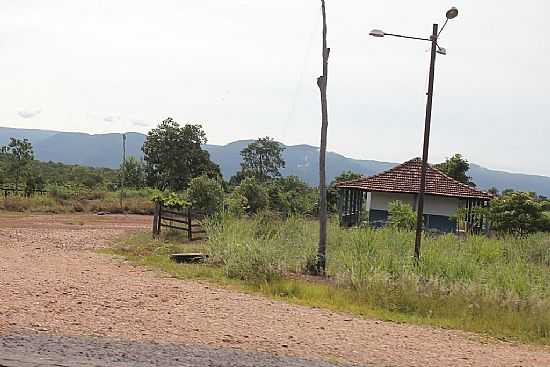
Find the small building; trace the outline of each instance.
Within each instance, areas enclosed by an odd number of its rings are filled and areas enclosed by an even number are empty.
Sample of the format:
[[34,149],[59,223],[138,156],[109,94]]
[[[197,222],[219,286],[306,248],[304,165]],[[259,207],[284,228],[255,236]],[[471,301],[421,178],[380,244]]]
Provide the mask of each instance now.
[[[419,193],[422,162],[420,158],[415,158],[374,176],[338,183],[339,195],[339,213],[341,225],[348,226],[357,225],[368,216],[368,223],[374,227],[379,227],[385,224],[388,219],[388,204],[394,201],[399,201],[410,204],[416,211]],[[424,225],[427,230],[440,232],[451,233],[457,230],[455,221],[451,220],[459,208],[466,208],[465,226],[472,230],[472,226],[483,227],[483,220],[475,220],[473,209],[477,206],[487,206],[493,195],[460,182],[448,176],[432,166],[428,165],[426,176],[426,182],[424,206]]]

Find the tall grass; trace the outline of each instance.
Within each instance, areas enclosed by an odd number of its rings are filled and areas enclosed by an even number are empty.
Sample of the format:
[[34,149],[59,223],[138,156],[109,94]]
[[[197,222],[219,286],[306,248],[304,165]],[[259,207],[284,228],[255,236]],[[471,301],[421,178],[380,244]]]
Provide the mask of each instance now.
[[9,196],[4,198],[0,198],[0,210],[23,212],[51,213],[100,212],[142,214],[152,214],[153,210],[153,205],[151,201],[151,194],[150,190],[132,190],[125,192],[122,208],[120,205],[120,193],[116,192],[91,191],[77,192],[73,192],[61,189],[54,189],[46,195],[35,195],[31,197],[17,196]]
[[[463,240],[451,235],[424,238],[421,261],[416,265],[412,256],[414,233],[385,229],[374,230],[367,228],[343,229],[333,222],[329,228],[327,261],[329,275],[338,288],[352,292],[355,302],[412,319],[421,319],[433,324],[547,343],[550,339],[550,235],[538,234],[523,238],[494,239],[476,235]],[[318,234],[317,223],[305,219],[291,218],[285,221],[270,216],[260,215],[249,219],[222,218],[209,224],[209,240],[207,246],[211,261],[221,266],[226,276],[267,285],[292,273],[307,273],[315,259]]]

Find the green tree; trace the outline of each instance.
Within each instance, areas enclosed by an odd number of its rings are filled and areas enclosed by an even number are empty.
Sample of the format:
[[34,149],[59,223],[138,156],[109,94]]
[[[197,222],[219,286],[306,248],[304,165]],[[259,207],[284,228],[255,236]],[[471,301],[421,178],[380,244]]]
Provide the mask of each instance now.
[[316,190],[310,187],[298,177],[294,176],[277,178],[271,181],[268,186],[269,202],[269,206],[271,210],[281,213],[285,216],[292,215],[310,215],[315,214],[318,206],[318,194]]
[[536,200],[530,193],[520,192],[512,192],[491,201],[489,212],[489,217],[492,228],[498,232],[522,236],[539,231],[550,231],[547,217],[544,213],[544,207],[543,203]]
[[269,202],[269,197],[268,192],[264,185],[260,182],[254,177],[248,177],[243,180],[240,185],[233,190],[238,194],[246,198],[248,207],[247,208],[247,213],[256,213],[260,211],[268,208]]
[[8,175],[13,176],[15,184],[15,188],[18,189],[20,180],[28,173],[28,168],[34,157],[32,145],[27,139],[21,139],[10,138],[10,141],[8,145],[1,148],[2,155],[4,156],[6,163],[6,171]]
[[285,167],[285,163],[282,158],[282,154],[285,148],[279,143],[268,137],[260,138],[241,151],[242,160],[241,167],[242,171],[245,176],[254,176],[258,181],[264,182],[275,177],[281,176],[280,169]]
[[447,175],[453,178],[458,181],[475,187],[475,184],[467,174],[469,170],[470,166],[469,162],[460,154],[456,153],[453,157],[447,158],[445,162],[438,164],[433,166],[438,169]]
[[394,201],[389,203],[388,208],[388,225],[393,228],[400,230],[405,230],[409,231],[414,229],[416,225],[416,214],[413,209],[411,205],[404,203],[400,201]]
[[187,190],[187,196],[193,207],[197,209],[202,210],[211,215],[217,212],[222,208],[224,196],[223,188],[217,180],[204,176],[200,176],[192,179]]
[[138,188],[142,188],[144,185],[144,170],[142,162],[131,156],[126,159],[126,161],[120,171],[120,174],[124,175],[124,182],[127,187]]
[[170,117],[160,123],[158,127],[149,132],[142,148],[144,154],[146,179],[148,184],[162,190],[167,189],[178,191],[185,189],[193,178],[203,175],[214,178],[220,176],[219,167],[210,160],[209,153],[200,146],[208,141],[201,125],[186,125],[182,127]]
[[45,186],[45,183],[42,177],[34,172],[30,171],[26,174],[25,181],[25,195],[28,197],[32,195],[38,190],[44,190]]

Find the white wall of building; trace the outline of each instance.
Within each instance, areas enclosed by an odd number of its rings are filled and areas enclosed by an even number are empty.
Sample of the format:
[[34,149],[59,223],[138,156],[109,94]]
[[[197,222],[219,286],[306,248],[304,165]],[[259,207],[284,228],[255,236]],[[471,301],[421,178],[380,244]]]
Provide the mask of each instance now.
[[[387,211],[389,203],[398,200],[408,204],[416,209],[416,201],[417,195],[404,193],[394,193],[375,192],[367,194],[367,208],[377,210]],[[426,214],[448,216],[454,215],[460,204],[460,199],[454,198],[430,195],[425,195],[424,212]]]
[[415,199],[416,195],[412,194],[400,193],[390,193],[378,192],[370,193],[370,209],[381,210],[387,211],[389,203],[398,200],[402,202],[406,203],[410,205],[414,208],[416,207]]
[[439,215],[446,216],[450,216],[454,215],[459,207],[460,203],[459,199],[455,198],[428,195],[425,197],[424,212],[426,214]]

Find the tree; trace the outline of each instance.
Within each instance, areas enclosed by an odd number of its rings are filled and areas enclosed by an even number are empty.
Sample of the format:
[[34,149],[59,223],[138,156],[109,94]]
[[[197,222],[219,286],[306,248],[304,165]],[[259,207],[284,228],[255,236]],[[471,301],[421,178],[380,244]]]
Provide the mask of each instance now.
[[327,201],[326,178],[326,155],[327,143],[328,121],[328,106],[327,95],[328,73],[328,61],[330,50],[327,46],[327,22],[325,0],[321,0],[323,25],[322,36],[322,40],[323,44],[322,48],[323,74],[317,80],[317,84],[319,88],[321,97],[321,136],[319,166],[319,175],[320,179],[319,184],[319,211],[320,233],[316,269],[317,274],[324,275],[326,266],[326,249],[327,227]]
[[495,195],[493,196],[498,196],[499,194],[499,190],[495,187],[494,186],[490,188],[486,191],[489,193]]
[[548,219],[544,212],[544,204],[536,200],[531,194],[523,192],[511,192],[491,201],[489,212],[489,217],[492,228],[498,232],[522,236],[539,231],[550,231]]
[[475,184],[467,174],[470,167],[470,165],[468,161],[462,157],[462,155],[457,153],[452,158],[447,158],[445,162],[433,166],[438,169],[447,175],[453,178],[458,181],[475,187]]
[[279,143],[268,137],[260,138],[241,151],[242,160],[241,167],[244,176],[252,176],[262,182],[264,182],[275,177],[280,177],[281,175],[279,170],[285,167],[285,163],[281,156],[285,148]]
[[221,176],[219,167],[210,160],[209,153],[200,146],[208,141],[201,125],[193,125],[187,124],[182,127],[171,118],[167,118],[154,129],[149,132],[142,148],[144,154],[146,179],[148,184],[162,190],[168,189],[178,191],[185,189],[193,178],[203,175],[214,178]]
[[224,193],[221,184],[216,180],[204,175],[192,179],[187,190],[187,196],[193,207],[197,209],[202,210],[211,215],[217,212],[222,208]]
[[269,198],[267,190],[264,185],[258,181],[255,177],[249,177],[244,179],[238,187],[236,187],[234,191],[239,195],[246,198],[248,207],[247,208],[247,213],[256,213],[267,208],[269,204]]
[[142,188],[144,184],[144,170],[142,162],[138,161],[135,157],[131,156],[126,159],[125,164],[121,165],[120,173],[124,178],[124,182],[126,186],[134,188]]
[[25,196],[29,197],[33,195],[35,191],[40,190],[44,190],[45,184],[45,183],[42,177],[31,171],[30,171],[26,174],[25,183]]
[[298,177],[293,176],[278,178],[269,183],[268,187],[269,199],[269,206],[271,210],[281,213],[285,216],[294,215],[310,215],[315,214],[318,199],[316,190],[310,187]]
[[27,174],[28,167],[34,158],[34,154],[32,144],[26,139],[19,140],[21,139],[10,138],[9,145],[1,147],[1,151],[6,160],[7,167],[6,168],[7,174],[14,177],[16,191],[19,187],[20,179]]

